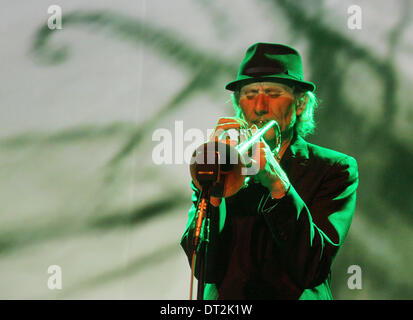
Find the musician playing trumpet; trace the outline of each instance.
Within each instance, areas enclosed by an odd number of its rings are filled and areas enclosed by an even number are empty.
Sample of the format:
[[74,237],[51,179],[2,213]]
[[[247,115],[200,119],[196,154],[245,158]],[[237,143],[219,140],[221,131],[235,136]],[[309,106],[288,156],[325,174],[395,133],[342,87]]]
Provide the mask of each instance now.
[[[256,43],[248,49],[239,69],[237,79],[227,84],[225,88],[231,91],[236,113],[235,117],[220,118],[216,126],[215,133],[232,129],[240,130],[250,128],[254,133],[273,119],[278,125],[281,135],[274,129],[268,130],[255,146],[252,158],[253,165],[257,166],[256,174],[252,175],[244,187],[229,197],[210,196],[210,240],[208,244],[208,262],[205,273],[204,299],[333,299],[330,286],[332,264],[348,233],[355,209],[358,174],[356,159],[342,153],[308,143],[303,139],[315,130],[314,113],[317,106],[314,84],[304,80],[300,54],[293,48],[284,45],[268,43]],[[193,193],[193,205],[189,211],[187,227],[181,240],[181,244],[191,264],[195,223],[200,192],[196,184],[192,183]],[[214,140],[219,137],[214,133],[210,139]]]

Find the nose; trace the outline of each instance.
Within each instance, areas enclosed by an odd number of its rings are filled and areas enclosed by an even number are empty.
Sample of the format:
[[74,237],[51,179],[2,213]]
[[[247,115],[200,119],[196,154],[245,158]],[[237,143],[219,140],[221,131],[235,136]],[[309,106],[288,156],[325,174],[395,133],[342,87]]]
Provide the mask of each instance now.
[[260,92],[256,98],[255,108],[254,110],[257,116],[260,116],[265,114],[268,113],[268,99],[267,95],[264,94]]

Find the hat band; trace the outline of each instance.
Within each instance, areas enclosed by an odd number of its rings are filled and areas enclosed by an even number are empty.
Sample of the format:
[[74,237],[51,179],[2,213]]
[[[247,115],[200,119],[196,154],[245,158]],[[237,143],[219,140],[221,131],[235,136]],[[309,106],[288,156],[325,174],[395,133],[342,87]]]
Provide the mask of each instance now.
[[280,68],[264,67],[252,67],[254,68],[249,68],[244,70],[244,74],[249,76],[253,76],[274,75],[284,73],[300,81],[302,81],[302,77],[288,70],[284,70]]

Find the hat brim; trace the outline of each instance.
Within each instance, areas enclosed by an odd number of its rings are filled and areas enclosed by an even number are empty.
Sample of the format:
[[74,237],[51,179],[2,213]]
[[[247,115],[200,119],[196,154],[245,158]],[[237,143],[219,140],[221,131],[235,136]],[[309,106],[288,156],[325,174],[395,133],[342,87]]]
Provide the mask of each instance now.
[[295,80],[291,78],[287,75],[283,75],[277,74],[279,75],[269,75],[257,77],[252,77],[243,75],[236,80],[228,83],[224,88],[231,91],[237,91],[243,86],[255,82],[277,82],[285,84],[289,86],[296,87],[300,87],[304,91],[308,91],[315,92],[316,86],[312,82]]

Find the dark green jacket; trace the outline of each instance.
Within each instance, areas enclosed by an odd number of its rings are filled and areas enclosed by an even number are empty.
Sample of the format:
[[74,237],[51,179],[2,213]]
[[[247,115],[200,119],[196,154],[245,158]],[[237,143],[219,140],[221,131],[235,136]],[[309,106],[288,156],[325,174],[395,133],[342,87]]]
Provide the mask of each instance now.
[[[218,209],[211,206],[210,241],[208,249],[208,263],[204,299],[332,299],[330,287],[330,273],[332,262],[343,243],[350,227],[355,208],[358,179],[357,164],[353,157],[311,144],[299,137],[294,139],[284,155],[280,164],[288,176],[292,185],[285,197],[279,200],[273,200],[266,189],[259,184],[251,183],[232,197],[224,199]],[[189,210],[188,223],[181,242],[190,262],[192,253],[192,239],[196,209],[199,191],[191,184],[194,191],[192,208]]]

